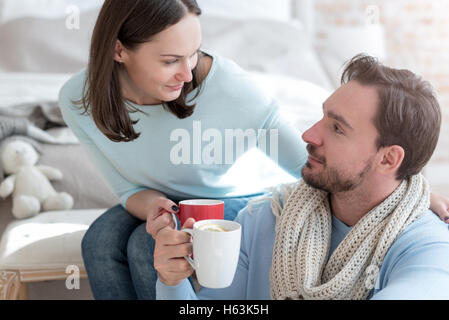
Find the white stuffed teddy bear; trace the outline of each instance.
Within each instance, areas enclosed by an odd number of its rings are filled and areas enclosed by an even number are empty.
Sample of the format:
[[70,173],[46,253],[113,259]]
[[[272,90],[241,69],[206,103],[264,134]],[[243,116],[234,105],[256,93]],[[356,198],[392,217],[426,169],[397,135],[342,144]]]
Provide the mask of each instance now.
[[31,144],[27,142],[19,140],[14,140],[5,144],[2,148],[1,158],[0,161],[6,174],[10,174],[0,185],[0,197],[5,198],[12,193],[13,201],[12,212],[15,218],[20,219],[31,217],[38,214],[42,207],[44,211],[55,210],[64,210],[72,208],[73,204],[73,200],[72,196],[65,192],[57,193],[49,181],[50,180],[62,180],[62,171],[49,166],[39,165],[36,166],[39,156],[37,152]]

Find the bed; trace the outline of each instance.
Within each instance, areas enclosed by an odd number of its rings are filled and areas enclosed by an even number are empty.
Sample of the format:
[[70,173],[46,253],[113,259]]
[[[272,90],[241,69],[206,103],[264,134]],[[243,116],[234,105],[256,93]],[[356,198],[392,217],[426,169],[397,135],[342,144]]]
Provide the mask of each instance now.
[[[202,9],[203,47],[234,60],[254,77],[255,81],[278,100],[283,115],[299,129],[303,131],[321,117],[321,106],[333,88],[332,84],[312,45],[314,25],[312,0],[244,0],[199,0]],[[107,208],[115,205],[118,201],[91,164],[79,145],[50,146],[41,156],[40,163],[52,165],[63,171],[64,180],[52,183],[56,190],[69,192],[74,196],[75,202],[74,208],[65,212],[46,212],[30,219],[14,221],[10,211],[10,199],[0,201],[0,232],[3,236],[0,245],[0,299],[26,298],[26,283],[67,278],[66,267],[72,264],[79,267],[81,277],[85,277],[81,255],[80,240],[91,222]],[[23,102],[55,101],[60,87],[73,74],[86,65],[90,34],[102,0],[80,0],[0,0],[0,38],[4,49],[0,53],[0,108],[10,108]],[[258,162],[251,172],[245,172],[249,180],[269,186],[292,178],[281,172],[267,160]],[[258,155],[255,151],[242,157],[242,164]],[[96,192],[84,187],[90,183]],[[39,294],[52,296],[48,291]],[[241,174],[236,166],[235,175]]]

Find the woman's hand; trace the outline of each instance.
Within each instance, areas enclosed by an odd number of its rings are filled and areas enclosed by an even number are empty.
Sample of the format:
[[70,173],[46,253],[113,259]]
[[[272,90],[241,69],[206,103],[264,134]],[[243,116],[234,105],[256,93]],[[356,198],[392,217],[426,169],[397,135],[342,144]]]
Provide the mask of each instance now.
[[155,198],[152,202],[147,212],[146,227],[146,231],[153,236],[154,240],[157,233],[162,229],[168,226],[174,229],[175,228],[175,224],[172,217],[172,213],[177,213],[179,210],[178,206],[172,201],[163,196]]
[[449,198],[438,195],[434,193],[430,193],[430,207],[432,211],[438,215],[441,219],[447,223],[449,223]]

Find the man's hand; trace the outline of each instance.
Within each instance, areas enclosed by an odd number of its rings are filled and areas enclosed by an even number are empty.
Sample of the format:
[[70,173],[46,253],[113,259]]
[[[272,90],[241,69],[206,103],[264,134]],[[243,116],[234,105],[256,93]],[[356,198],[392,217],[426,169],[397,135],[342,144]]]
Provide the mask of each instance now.
[[[169,226],[166,226],[158,231],[155,237],[156,243],[154,253],[154,266],[158,273],[160,282],[170,286],[175,286],[181,282],[184,279],[192,275],[193,269],[184,257],[192,254],[192,245],[190,235],[186,232],[175,230]],[[183,228],[192,228],[195,220],[190,217],[184,224]]]

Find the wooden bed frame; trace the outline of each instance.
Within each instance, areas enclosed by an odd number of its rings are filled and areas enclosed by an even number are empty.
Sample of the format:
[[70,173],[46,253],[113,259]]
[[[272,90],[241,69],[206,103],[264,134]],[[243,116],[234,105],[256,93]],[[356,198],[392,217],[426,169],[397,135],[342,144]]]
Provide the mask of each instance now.
[[[50,280],[66,280],[68,276],[64,267],[60,269],[25,270],[0,270],[0,300],[24,300],[28,299],[27,287],[27,283],[32,282],[38,282]],[[80,269],[80,279],[87,279],[87,274],[83,266]]]

